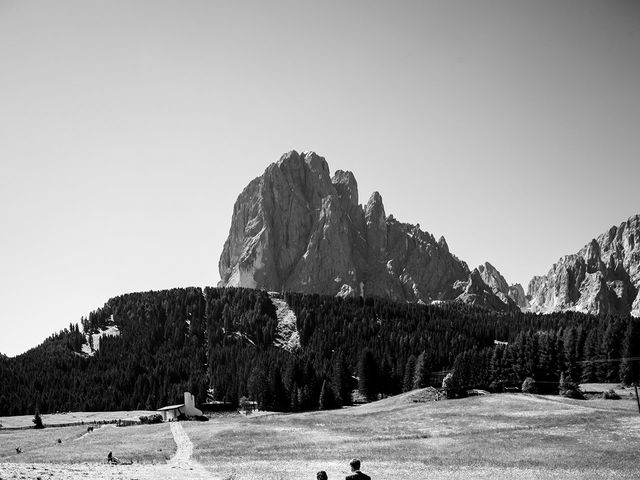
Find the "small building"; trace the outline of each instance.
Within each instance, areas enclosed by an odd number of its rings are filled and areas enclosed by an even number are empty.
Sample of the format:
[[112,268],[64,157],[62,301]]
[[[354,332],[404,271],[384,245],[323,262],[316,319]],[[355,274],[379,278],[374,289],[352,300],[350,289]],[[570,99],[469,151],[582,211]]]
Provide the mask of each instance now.
[[195,407],[195,403],[194,396],[189,392],[184,392],[184,402],[185,403],[162,407],[156,411],[161,413],[164,421],[175,421],[182,415],[187,417],[202,416],[203,412],[199,409]]

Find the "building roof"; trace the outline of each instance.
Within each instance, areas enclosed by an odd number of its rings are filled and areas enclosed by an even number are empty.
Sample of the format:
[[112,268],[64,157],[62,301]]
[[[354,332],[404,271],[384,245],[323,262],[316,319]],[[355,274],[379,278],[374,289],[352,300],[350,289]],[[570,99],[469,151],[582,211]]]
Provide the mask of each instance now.
[[158,409],[157,411],[165,411],[178,409],[185,406],[185,404],[178,404],[176,405],[166,406]]

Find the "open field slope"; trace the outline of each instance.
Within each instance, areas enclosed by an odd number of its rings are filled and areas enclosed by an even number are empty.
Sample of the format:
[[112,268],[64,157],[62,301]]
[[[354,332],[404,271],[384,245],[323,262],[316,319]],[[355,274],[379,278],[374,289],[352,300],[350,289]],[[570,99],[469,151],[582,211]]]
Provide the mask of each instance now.
[[[113,425],[104,425],[90,433],[83,427],[68,427],[7,431],[0,430],[0,461],[26,463],[48,462],[70,464],[86,462],[91,463],[104,463],[109,451],[124,461],[134,461],[138,463],[164,463],[176,453],[176,445],[168,424],[155,424],[119,428]],[[22,447],[23,453],[17,455],[15,447]]]
[[[361,457],[364,469],[375,480],[393,480],[402,478],[477,479],[640,479],[637,451],[640,447],[640,419],[635,400],[628,398],[616,401],[597,399],[582,401],[553,397],[519,394],[490,395],[457,400],[413,402],[424,397],[419,390],[370,404],[333,411],[263,415],[254,417],[226,416],[209,421],[118,428],[106,425],[86,437],[78,427],[70,427],[0,432],[0,479],[35,478],[95,479],[208,478],[222,480],[295,480],[315,477],[316,470],[326,470],[332,480],[342,478],[347,474],[349,458]],[[109,450],[126,459],[130,456],[136,463],[131,466],[107,466],[103,460]],[[19,441],[27,451],[18,457],[13,449]]]
[[285,479],[312,478],[316,470],[327,470],[330,479],[345,477],[350,457],[361,457],[364,468],[375,480],[406,478],[476,479],[593,478],[640,478],[637,452],[640,447],[640,416],[633,401],[575,400],[519,394],[492,395],[461,400],[420,403],[413,403],[414,392],[367,405],[330,412],[318,412],[289,415],[276,415],[225,423],[187,424],[185,428],[196,447],[195,456],[220,478],[247,479]]

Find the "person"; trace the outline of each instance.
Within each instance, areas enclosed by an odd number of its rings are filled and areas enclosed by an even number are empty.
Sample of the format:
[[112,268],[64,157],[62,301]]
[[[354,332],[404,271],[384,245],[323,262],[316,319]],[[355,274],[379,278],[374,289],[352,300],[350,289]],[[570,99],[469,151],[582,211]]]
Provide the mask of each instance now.
[[116,464],[120,464],[120,460],[117,457],[113,456],[112,452],[110,451],[108,454],[107,458],[107,462],[109,463]]
[[17,454],[18,454],[22,453],[22,449],[21,447],[17,447],[16,450]]
[[361,463],[359,459],[353,459],[350,463],[351,471],[354,472],[350,475],[346,476],[346,480],[372,480],[369,476],[365,474],[360,471]]
[[317,473],[317,480],[328,480],[328,477],[326,472],[324,471],[320,471],[318,472]]

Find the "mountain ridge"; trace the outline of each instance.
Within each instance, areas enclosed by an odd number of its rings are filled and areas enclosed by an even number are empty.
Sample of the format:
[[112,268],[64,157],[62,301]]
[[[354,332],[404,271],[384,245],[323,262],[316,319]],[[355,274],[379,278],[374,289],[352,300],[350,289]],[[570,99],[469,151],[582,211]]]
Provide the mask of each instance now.
[[629,314],[640,317],[640,228],[640,215],[636,214],[593,239],[576,253],[562,256],[545,275],[534,276],[529,283],[528,290],[531,311],[542,313],[571,310],[588,313],[605,314]]
[[250,182],[235,201],[229,234],[219,261],[220,286],[237,286],[278,291],[286,290],[344,296],[378,295],[396,300],[425,302],[458,300],[506,311],[518,308],[503,277],[492,267],[502,280],[500,289],[480,286],[466,262],[451,253],[444,237],[437,239],[418,225],[400,222],[386,213],[381,195],[374,191],[365,205],[360,205],[357,182],[352,172],[337,169],[332,178],[327,161],[314,152],[298,152],[292,150],[267,167],[264,173]]

